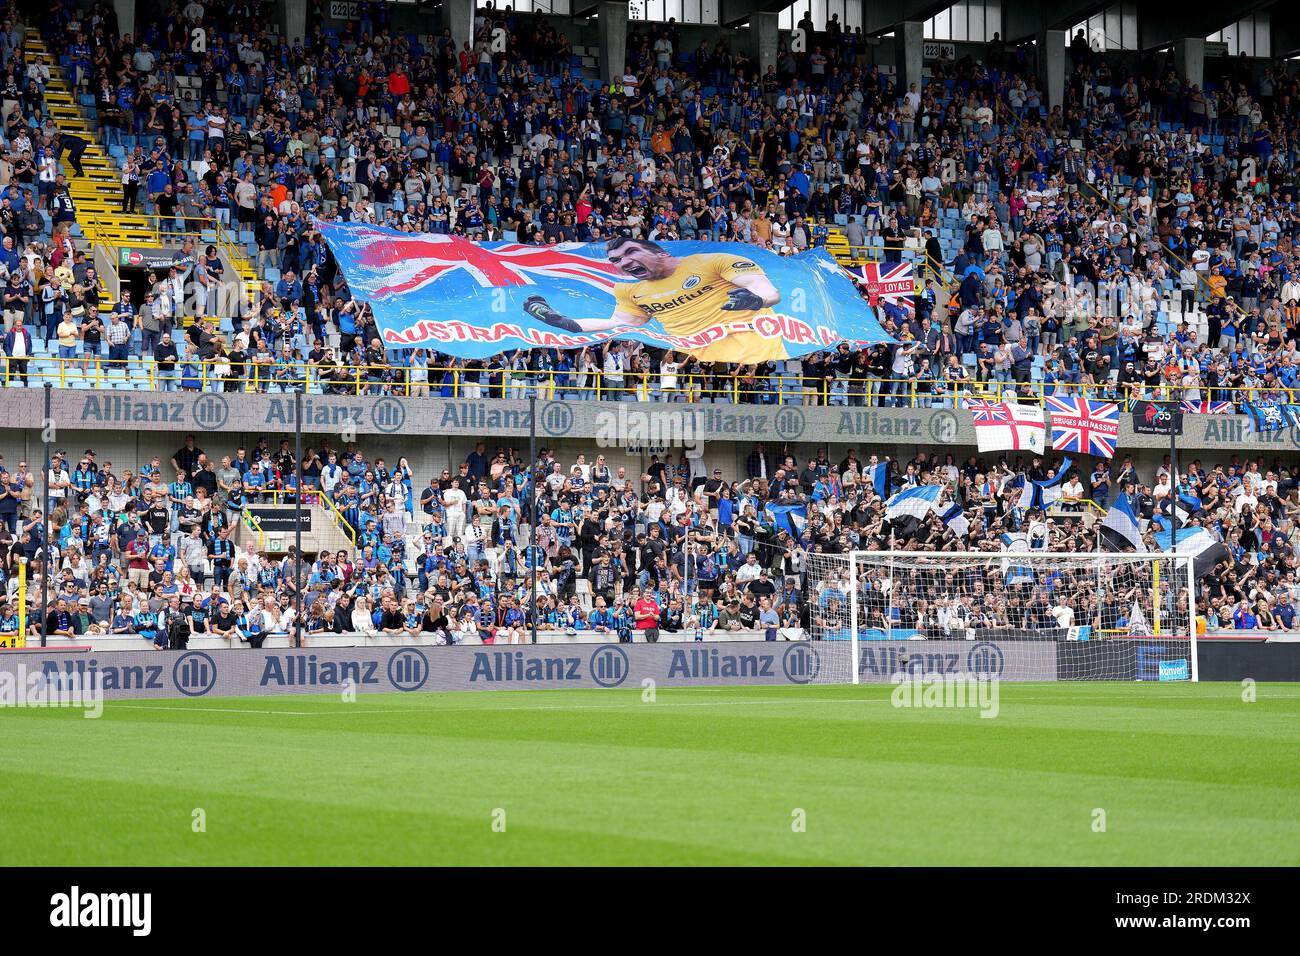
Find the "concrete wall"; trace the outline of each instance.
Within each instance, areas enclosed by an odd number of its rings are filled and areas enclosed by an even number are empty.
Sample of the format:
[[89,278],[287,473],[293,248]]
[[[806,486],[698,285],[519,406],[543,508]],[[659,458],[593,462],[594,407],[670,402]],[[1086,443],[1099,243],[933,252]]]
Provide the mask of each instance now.
[[[156,454],[170,471],[169,459],[181,446],[185,433],[61,430],[54,450],[67,450],[75,462],[86,449],[94,448],[99,465],[110,461],[119,475],[127,467],[136,471]],[[357,442],[369,461],[381,456],[391,468],[405,455],[416,473],[418,487],[423,487],[431,476],[448,467],[455,475],[458,466],[472,452],[480,436],[468,434],[461,436],[411,436],[361,435]],[[555,440],[539,437],[538,448],[552,448],[561,462],[570,463],[581,453],[592,463],[597,453],[604,454],[612,469],[626,467],[628,475],[637,478],[650,463],[650,454],[630,453],[620,448],[599,448],[594,440],[572,439]],[[42,453],[39,430],[0,429],[0,453],[9,469],[26,459],[34,468]],[[709,442],[700,468],[722,467],[728,476],[743,475],[744,460],[753,449],[753,444]],[[223,432],[198,436],[197,444],[218,466],[223,455],[233,456],[239,446],[253,449],[260,434]],[[528,437],[487,438],[489,454],[499,446],[516,448],[525,459],[528,453]],[[332,448],[342,447],[339,434],[304,434],[304,447],[318,446],[327,437]],[[273,450],[278,449],[280,438],[292,438],[292,434],[265,433]],[[675,459],[681,455],[681,447],[670,448]]]
[[[357,441],[368,461],[381,456],[390,467],[406,455],[421,488],[445,467],[454,473],[473,449],[480,436],[402,437],[364,434]],[[182,445],[184,433],[137,432],[128,434],[79,431],[62,431],[56,449],[68,450],[75,461],[85,449],[94,448],[98,463],[111,462],[119,475],[126,468],[136,470],[157,454],[168,469],[170,456]],[[824,446],[837,462],[851,447],[864,462],[870,455],[887,456],[905,463],[919,451],[951,453],[959,463],[978,451],[970,444],[940,445],[928,439],[918,444],[893,441],[850,441],[775,443],[767,448],[788,447],[801,463]],[[568,466],[582,453],[590,464],[597,454],[604,454],[612,469],[626,468],[629,476],[637,479],[650,463],[650,455],[600,446],[592,439],[539,439],[538,448],[551,448],[559,461]],[[692,474],[705,474],[718,466],[729,480],[744,479],[745,461],[754,448],[754,443],[708,441],[701,458],[692,463]],[[40,461],[41,447],[39,431],[0,430],[0,453],[10,469],[23,459],[34,465]],[[218,463],[223,455],[232,455],[241,444],[251,450],[259,435],[225,433],[199,436],[198,446]],[[1117,463],[1131,453],[1142,475],[1150,479],[1168,452],[1163,449],[1137,449],[1118,453]],[[1198,458],[1207,466],[1228,461],[1235,449],[1180,451],[1180,461],[1185,465]],[[515,447],[526,460],[529,444],[526,438],[487,438],[489,455],[499,447]],[[1247,459],[1261,454],[1270,466],[1278,457],[1295,465],[1300,454],[1286,445],[1287,454],[1240,450]],[[304,447],[315,445],[328,436],[332,448],[342,447],[338,435],[304,435]],[[267,434],[272,450],[278,449],[279,439],[293,435]],[[1091,470],[1094,459],[1078,459],[1079,466]],[[683,452],[678,445],[667,450],[676,460]],[[988,453],[980,457],[992,461],[999,456]]]

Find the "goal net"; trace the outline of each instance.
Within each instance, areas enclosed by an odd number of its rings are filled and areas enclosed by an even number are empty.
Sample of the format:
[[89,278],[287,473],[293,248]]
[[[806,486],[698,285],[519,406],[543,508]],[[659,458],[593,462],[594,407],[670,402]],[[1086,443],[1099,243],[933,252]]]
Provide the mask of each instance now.
[[1173,554],[1061,553],[1042,551],[984,552],[869,552],[808,555],[802,586],[817,682],[889,682],[901,674],[1034,681],[1063,680],[1197,680],[1194,588],[1189,589],[1191,557]]

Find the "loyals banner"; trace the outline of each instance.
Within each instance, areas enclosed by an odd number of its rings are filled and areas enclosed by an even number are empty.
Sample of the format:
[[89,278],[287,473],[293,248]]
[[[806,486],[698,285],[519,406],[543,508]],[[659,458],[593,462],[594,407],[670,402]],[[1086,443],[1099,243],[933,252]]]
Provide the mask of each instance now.
[[[360,693],[507,689],[640,688],[647,679],[659,686],[785,685],[850,682],[849,645],[800,642],[703,642],[682,644],[607,644],[368,648],[239,649],[158,653],[145,651],[10,652],[0,655],[0,688],[50,692],[64,688],[101,689],[105,699],[209,697],[356,692]],[[1056,679],[1056,642],[863,642],[859,673],[863,682],[886,682],[899,673],[1027,680]]]
[[876,263],[872,262],[852,268],[851,273],[859,278],[859,282],[867,291],[869,305],[901,320],[912,319],[915,314],[915,297],[918,291],[914,266],[910,263]]
[[480,358],[519,348],[587,348],[611,339],[626,339],[696,355],[704,360],[751,364],[821,351],[844,340],[865,345],[893,342],[843,270],[824,249],[784,257],[745,244],[686,241],[654,241],[617,237],[601,243],[542,245],[478,243],[452,235],[405,233],[365,224],[316,222],[355,296],[369,303],[388,348],[430,348],[459,357]]

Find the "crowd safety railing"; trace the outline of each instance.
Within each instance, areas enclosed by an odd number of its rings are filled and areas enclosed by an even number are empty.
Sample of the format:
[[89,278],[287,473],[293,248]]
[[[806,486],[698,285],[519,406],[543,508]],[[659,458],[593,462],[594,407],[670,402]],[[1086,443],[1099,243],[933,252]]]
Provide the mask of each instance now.
[[[133,213],[120,216],[113,214],[89,214],[82,223],[84,233],[113,266],[114,273],[123,260],[119,250],[124,246],[147,246],[170,250],[179,250],[187,240],[194,240],[199,253],[209,246],[215,246],[235,268],[235,280],[244,284],[246,293],[257,299],[257,274],[253,264],[254,256],[249,254],[239,236],[239,223],[229,224],[215,218],[178,216],[166,217],[155,214]],[[161,277],[165,277],[167,266],[158,266],[154,271]],[[114,285],[111,295],[115,295],[118,286]]]
[[1090,498],[1082,498],[1066,497],[1048,505],[1047,514],[1051,517],[1080,517],[1089,513],[1095,518],[1103,518],[1108,511]]
[[[352,542],[356,542],[356,530],[333,501],[318,488],[309,485],[304,488],[303,504],[309,507],[318,506],[324,511],[336,527]],[[292,504],[296,489],[256,489],[255,493],[260,503],[279,504]],[[259,536],[259,550],[265,550],[265,537],[259,521],[253,526]],[[249,512],[247,504],[243,512],[246,518],[257,519]]]
[[[156,213],[135,212],[126,214],[110,213],[89,214],[82,230],[91,241],[115,245],[119,238],[126,235],[140,236],[127,244],[163,246],[180,248],[186,240],[194,240],[200,252],[207,245],[216,245],[222,248],[241,246],[238,236],[240,224],[224,222],[215,217],[163,216]],[[245,227],[245,231],[254,231],[251,224]]]
[[241,517],[243,522],[257,538],[258,542],[258,550],[263,552],[266,548],[265,541],[265,534],[261,525],[260,519],[246,507],[241,511]]
[[898,407],[903,408],[953,407],[954,401],[974,400],[1044,404],[1048,397],[1077,397],[1100,401],[1185,401],[1227,403],[1236,411],[1245,403],[1300,404],[1300,387],[1228,387],[1023,381],[996,379],[955,382],[929,379],[798,375],[793,373],[713,372],[702,374],[625,371],[619,376],[597,370],[579,374],[568,370],[500,370],[489,372],[452,367],[381,365],[324,366],[311,363],[199,361],[163,365],[154,360],[34,357],[4,361],[0,383],[5,387],[42,386],[46,381],[59,388],[242,393],[290,393],[300,391],[329,395],[376,395],[470,399],[606,400],[611,401]]

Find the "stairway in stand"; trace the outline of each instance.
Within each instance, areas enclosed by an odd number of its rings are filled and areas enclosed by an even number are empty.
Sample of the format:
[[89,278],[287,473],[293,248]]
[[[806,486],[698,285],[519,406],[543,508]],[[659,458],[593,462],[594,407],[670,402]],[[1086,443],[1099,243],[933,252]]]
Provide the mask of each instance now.
[[139,214],[128,215],[121,212],[121,187],[120,170],[99,142],[96,128],[76,101],[70,75],[52,57],[44,41],[34,29],[28,29],[23,45],[28,60],[41,55],[49,65],[51,77],[46,87],[44,100],[47,113],[62,131],[84,139],[89,144],[81,160],[85,175],[77,175],[64,155],[62,162],[81,228],[88,239],[116,246],[129,245],[151,245],[157,242],[157,232],[147,217]]
[[[162,242],[156,217],[143,214],[126,214],[121,211],[121,168],[99,140],[97,124],[77,101],[70,73],[55,61],[42,37],[34,30],[28,29],[23,46],[28,60],[41,55],[50,66],[51,77],[45,92],[45,110],[61,130],[86,140],[89,144],[81,160],[85,175],[78,176],[64,157],[62,162],[76,209],[78,222],[87,239],[94,243],[117,249],[124,246],[158,247]],[[202,230],[195,221],[194,237],[198,242],[218,245],[240,279],[242,298],[255,297],[260,285],[253,259],[238,234],[210,223]]]

